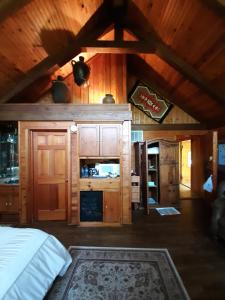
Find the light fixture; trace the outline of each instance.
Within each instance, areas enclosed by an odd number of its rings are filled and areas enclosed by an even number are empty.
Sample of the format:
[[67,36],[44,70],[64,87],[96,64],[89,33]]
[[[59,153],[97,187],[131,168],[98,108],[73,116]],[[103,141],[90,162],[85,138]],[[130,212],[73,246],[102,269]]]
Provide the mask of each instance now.
[[77,126],[75,125],[77,124],[74,124],[70,126],[70,129],[71,133],[76,133],[78,130]]
[[79,61],[72,60],[71,62],[73,69],[74,82],[79,86],[84,85],[88,80],[90,73],[90,67],[84,62],[84,58],[83,56],[79,56]]

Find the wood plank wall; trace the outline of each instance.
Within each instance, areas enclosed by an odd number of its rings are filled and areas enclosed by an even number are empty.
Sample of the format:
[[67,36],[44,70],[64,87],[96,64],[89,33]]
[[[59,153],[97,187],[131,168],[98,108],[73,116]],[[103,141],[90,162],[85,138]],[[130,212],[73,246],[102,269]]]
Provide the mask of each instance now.
[[[74,82],[73,73],[66,77],[64,81],[69,88],[70,92],[71,103],[82,104],[97,104],[102,103],[102,99],[106,93],[112,94],[114,97],[116,105],[117,104],[127,103],[126,78],[126,56],[123,54],[98,54],[89,59],[87,62],[91,70],[88,85],[79,87]],[[40,98],[40,102],[52,102],[52,97],[49,91],[47,94]]]
[[[195,124],[200,123],[197,121],[178,107],[174,105],[163,121],[163,124]],[[132,124],[158,124],[158,123],[149,117],[137,108],[136,107],[132,105]]]
[[[89,85],[85,87],[84,86],[80,87],[75,84],[72,73],[65,78],[65,82],[69,88],[71,96],[70,103],[85,104],[90,104],[101,103],[103,98],[106,93],[112,93],[117,104],[126,103],[128,102],[128,94],[127,90],[131,90],[134,86],[138,78],[135,78],[128,73],[127,74],[126,61],[126,55],[122,54],[97,54],[87,61],[87,62],[91,69],[89,81]],[[195,124],[199,122],[197,121],[181,109],[174,105],[164,120],[162,124]],[[132,123],[135,124],[159,124],[150,118],[145,114],[134,106],[132,104]],[[40,102],[52,102],[52,94],[49,92],[39,99]]]

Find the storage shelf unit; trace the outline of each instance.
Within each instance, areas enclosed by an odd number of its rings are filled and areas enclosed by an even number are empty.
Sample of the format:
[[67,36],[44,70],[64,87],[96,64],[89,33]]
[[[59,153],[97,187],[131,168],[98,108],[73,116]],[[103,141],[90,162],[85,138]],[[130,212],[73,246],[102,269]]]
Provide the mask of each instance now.
[[131,176],[131,199],[133,203],[139,203],[140,205],[140,176]]
[[150,140],[145,142],[143,146],[143,161],[142,166],[143,188],[143,199],[144,205],[148,214],[149,214],[151,208],[159,206],[166,206],[177,205],[179,200],[179,146],[178,142],[174,141],[158,140]]

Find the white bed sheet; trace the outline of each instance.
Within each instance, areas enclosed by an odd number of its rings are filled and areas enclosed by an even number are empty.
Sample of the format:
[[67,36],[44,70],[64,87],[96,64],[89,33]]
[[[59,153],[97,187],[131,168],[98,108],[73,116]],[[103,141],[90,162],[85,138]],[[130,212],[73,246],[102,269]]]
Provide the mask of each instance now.
[[63,276],[72,261],[71,256],[65,248],[55,237],[37,229],[25,228],[0,227],[0,299],[7,300],[34,300],[43,299],[43,298],[57,275]]

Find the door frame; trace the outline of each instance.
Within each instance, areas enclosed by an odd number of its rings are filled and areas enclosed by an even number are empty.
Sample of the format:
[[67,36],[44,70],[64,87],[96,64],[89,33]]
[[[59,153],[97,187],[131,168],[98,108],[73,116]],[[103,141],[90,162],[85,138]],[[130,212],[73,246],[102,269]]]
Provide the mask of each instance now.
[[70,126],[75,124],[71,122],[37,121],[30,122],[26,121],[19,121],[19,154],[20,176],[20,190],[19,194],[20,204],[20,223],[33,223],[34,219],[33,213],[34,209],[33,196],[33,181],[32,146],[32,131],[65,131],[67,138],[67,176],[68,180],[67,187],[67,203],[66,207],[67,215],[67,222],[70,223],[71,215],[71,184],[72,180],[71,173],[72,166],[71,165],[72,160],[71,157],[71,137]]
[[[182,184],[183,172],[183,166],[182,168],[184,156],[183,153],[183,145],[182,143],[186,141],[189,141],[190,146],[189,150],[190,148],[190,153],[191,151],[191,138],[182,140],[179,142],[180,146],[180,167],[179,165],[180,172],[180,184],[186,185],[183,182]],[[192,173],[191,171],[192,165],[191,163],[190,170],[190,177],[189,175],[190,182],[189,180],[190,186],[185,185],[187,186],[187,187],[191,189],[191,184],[192,178],[191,173]]]

